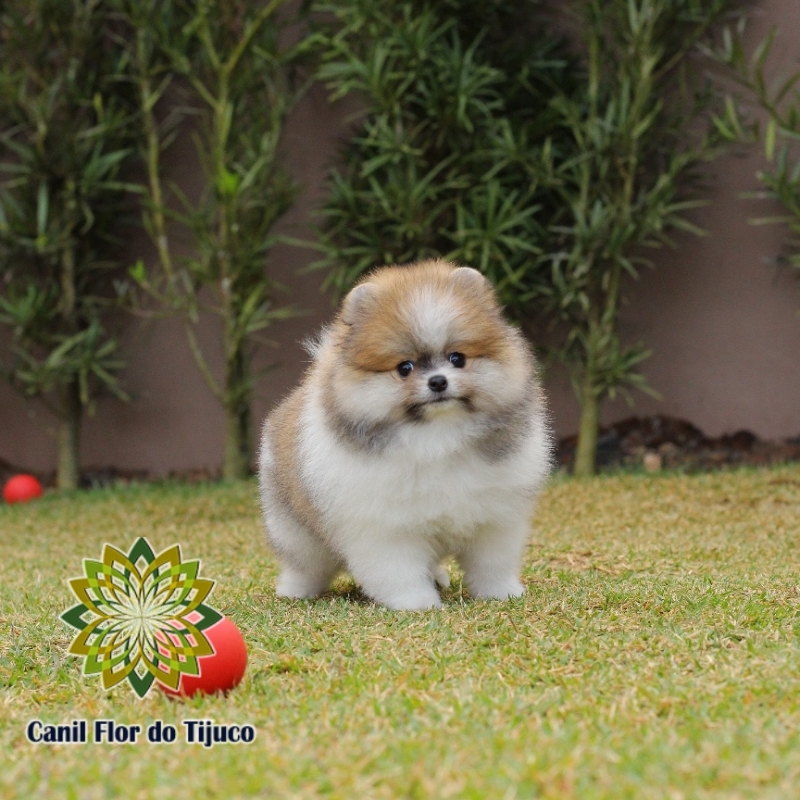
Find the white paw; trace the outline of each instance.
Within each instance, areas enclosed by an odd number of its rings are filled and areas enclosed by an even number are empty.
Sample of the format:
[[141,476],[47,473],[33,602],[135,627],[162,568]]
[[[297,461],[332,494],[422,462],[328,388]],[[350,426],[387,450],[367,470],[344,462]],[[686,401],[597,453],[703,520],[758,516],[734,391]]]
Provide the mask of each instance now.
[[387,607],[394,610],[422,610],[442,607],[442,603],[438,593],[432,589],[428,592],[423,592],[407,593],[390,597],[379,597],[375,599]]
[[436,584],[443,588],[449,588],[450,584],[450,575],[448,570],[442,565],[437,565],[434,569],[433,576]]
[[472,581],[467,584],[471,595],[476,598],[493,599],[505,599],[523,596],[525,591],[524,587],[520,581],[516,578],[509,578],[501,581]]
[[282,572],[278,579],[276,586],[276,595],[279,597],[295,599],[308,599],[317,597],[328,588],[328,584],[323,582],[315,576],[310,576],[303,573],[287,569]]

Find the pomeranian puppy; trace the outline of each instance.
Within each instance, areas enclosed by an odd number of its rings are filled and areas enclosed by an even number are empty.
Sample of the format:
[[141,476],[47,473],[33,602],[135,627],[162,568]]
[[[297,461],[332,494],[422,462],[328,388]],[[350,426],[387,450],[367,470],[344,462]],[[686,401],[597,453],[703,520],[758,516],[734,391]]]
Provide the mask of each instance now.
[[271,413],[264,426],[259,469],[265,528],[282,567],[276,594],[287,598],[312,598],[326,590],[337,572],[348,570],[370,598],[393,609],[424,609],[442,605],[436,584],[449,585],[449,576],[440,561],[453,555],[461,566],[470,595],[482,598],[514,598],[524,592],[519,575],[535,501],[549,471],[551,437],[534,359],[522,335],[505,321],[491,285],[479,271],[441,261],[428,261],[408,266],[380,268],[365,278],[345,297],[334,320],[310,347],[314,361],[300,386]]

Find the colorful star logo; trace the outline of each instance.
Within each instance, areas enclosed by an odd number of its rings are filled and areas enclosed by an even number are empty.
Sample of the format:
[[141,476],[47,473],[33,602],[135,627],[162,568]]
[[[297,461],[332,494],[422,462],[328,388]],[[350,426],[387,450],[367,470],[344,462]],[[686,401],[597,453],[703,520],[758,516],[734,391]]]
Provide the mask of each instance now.
[[174,545],[156,555],[145,538],[138,538],[127,555],[109,544],[104,545],[101,561],[84,559],[84,576],[70,580],[69,584],[79,603],[62,614],[60,619],[79,631],[70,645],[69,652],[84,657],[83,675],[101,675],[103,688],[110,689],[126,680],[140,698],[144,697],[156,679],[173,690],[178,690],[181,674],[199,675],[198,658],[215,652],[203,632],[223,616],[205,603],[216,582],[199,577],[200,564],[198,560],[182,562],[180,546]]

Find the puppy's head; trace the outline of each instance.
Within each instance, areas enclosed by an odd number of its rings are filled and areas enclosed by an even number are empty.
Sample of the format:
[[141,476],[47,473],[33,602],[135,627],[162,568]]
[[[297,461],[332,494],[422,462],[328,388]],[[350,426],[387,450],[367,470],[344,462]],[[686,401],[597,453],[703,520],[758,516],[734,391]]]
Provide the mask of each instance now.
[[478,271],[440,261],[430,261],[402,267],[386,267],[375,271],[353,289],[344,300],[330,332],[330,345],[324,358],[331,401],[348,419],[365,423],[429,422],[478,414],[502,413],[503,409],[521,400],[532,376],[532,358],[520,334],[505,321],[491,285]]

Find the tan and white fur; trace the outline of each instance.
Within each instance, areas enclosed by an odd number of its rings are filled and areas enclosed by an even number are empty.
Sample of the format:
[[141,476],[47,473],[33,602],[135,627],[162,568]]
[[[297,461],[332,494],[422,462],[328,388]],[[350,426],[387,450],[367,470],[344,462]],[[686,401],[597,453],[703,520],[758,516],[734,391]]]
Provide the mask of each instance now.
[[338,571],[348,570],[369,597],[393,609],[423,609],[442,605],[436,586],[450,584],[441,560],[454,555],[463,570],[466,587],[474,598],[509,598],[523,594],[520,571],[535,501],[549,471],[550,433],[534,360],[522,335],[505,321],[490,284],[478,271],[439,260],[400,267],[384,267],[370,274],[346,296],[333,322],[311,347],[313,362],[301,385],[274,410],[264,425],[260,461],[261,498],[267,532],[282,567],[276,594],[287,598],[312,598],[325,591]]

